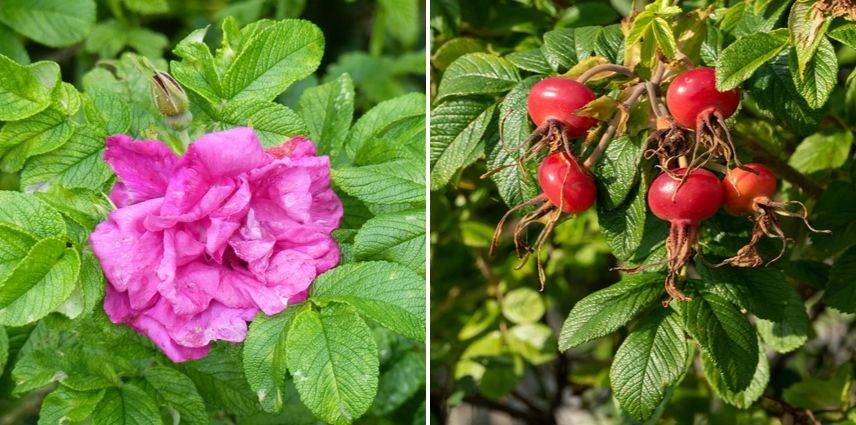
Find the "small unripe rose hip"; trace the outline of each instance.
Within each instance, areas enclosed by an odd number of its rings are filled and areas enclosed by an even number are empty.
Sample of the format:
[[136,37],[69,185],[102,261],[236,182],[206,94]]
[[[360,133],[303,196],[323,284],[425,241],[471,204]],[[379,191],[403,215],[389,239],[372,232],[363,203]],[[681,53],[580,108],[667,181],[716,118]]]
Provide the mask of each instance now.
[[735,168],[728,171],[722,183],[725,197],[724,206],[727,212],[734,215],[744,215],[754,212],[756,201],[765,201],[774,195],[777,189],[777,179],[770,169],[763,165],[754,163],[744,165],[752,171],[739,168]]

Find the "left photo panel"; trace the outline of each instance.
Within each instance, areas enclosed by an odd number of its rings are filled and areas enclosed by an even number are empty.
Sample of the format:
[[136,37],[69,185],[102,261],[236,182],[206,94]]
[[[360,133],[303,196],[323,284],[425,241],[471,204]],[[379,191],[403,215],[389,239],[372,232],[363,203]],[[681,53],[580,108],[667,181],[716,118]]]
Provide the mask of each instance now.
[[335,424],[368,423],[424,424],[426,407],[426,186],[425,5],[422,0],[371,1],[237,0],[1,0],[0,5],[0,424]]

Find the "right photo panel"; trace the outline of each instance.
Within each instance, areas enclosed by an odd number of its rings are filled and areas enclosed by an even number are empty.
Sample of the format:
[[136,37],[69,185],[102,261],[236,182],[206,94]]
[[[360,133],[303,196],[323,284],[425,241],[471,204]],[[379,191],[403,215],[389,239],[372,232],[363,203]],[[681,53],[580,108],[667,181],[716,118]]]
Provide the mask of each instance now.
[[849,0],[653,1],[436,0],[430,6],[430,415],[432,424],[856,424],[853,357],[856,346],[856,165],[852,151],[856,114],[856,4]]

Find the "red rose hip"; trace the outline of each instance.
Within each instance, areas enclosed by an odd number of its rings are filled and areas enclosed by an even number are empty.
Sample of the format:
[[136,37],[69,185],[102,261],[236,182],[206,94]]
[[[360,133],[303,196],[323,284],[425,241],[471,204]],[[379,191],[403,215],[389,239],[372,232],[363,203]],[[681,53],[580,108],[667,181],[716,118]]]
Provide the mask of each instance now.
[[556,152],[547,156],[541,163],[538,169],[538,180],[541,188],[548,201],[559,208],[565,213],[574,214],[584,211],[593,205],[596,197],[596,187],[592,178],[569,156],[563,152]]
[[581,83],[571,79],[559,77],[549,77],[535,84],[531,90],[527,102],[529,115],[535,124],[540,127],[550,120],[555,120],[561,124],[566,134],[571,137],[579,137],[585,135],[588,130],[596,124],[596,120],[589,117],[577,116],[575,112],[595,99],[596,95],[588,87]]
[[692,129],[698,127],[699,120],[716,113],[723,119],[730,117],[736,110],[739,103],[740,94],[736,88],[722,93],[716,89],[716,77],[714,68],[701,67],[687,71],[675,78],[669,87],[666,96],[666,104],[671,114],[681,126]]
[[[693,249],[696,244],[697,229],[700,222],[712,216],[721,206],[723,198],[723,191],[720,180],[711,172],[701,168],[690,171],[683,168],[660,174],[654,181],[649,189],[647,197],[649,207],[653,214],[659,218],[670,222],[670,232],[666,244],[668,273],[664,284],[669,297],[663,304],[667,305],[673,299],[684,301],[691,300],[677,288],[676,282],[681,270],[693,255]],[[684,180],[685,173],[689,173]]]

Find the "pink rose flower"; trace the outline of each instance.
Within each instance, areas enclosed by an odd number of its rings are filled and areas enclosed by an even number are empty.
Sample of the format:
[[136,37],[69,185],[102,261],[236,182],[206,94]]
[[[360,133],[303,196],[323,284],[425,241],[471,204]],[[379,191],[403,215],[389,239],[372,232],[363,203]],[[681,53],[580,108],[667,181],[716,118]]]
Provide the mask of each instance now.
[[314,143],[299,136],[265,152],[253,130],[245,127],[204,135],[189,146],[186,154],[180,159],[159,141],[136,141],[124,134],[107,137],[105,159],[120,179],[110,196],[118,208],[90,236],[91,245],[108,279],[104,304],[105,312],[114,323],[123,323],[150,338],[171,360],[178,362],[205,357],[213,340],[244,341],[248,322],[260,311],[268,315],[278,314],[288,305],[304,300],[315,277],[339,263],[339,248],[330,233],[339,226],[343,205],[330,187],[330,158],[316,155]]

